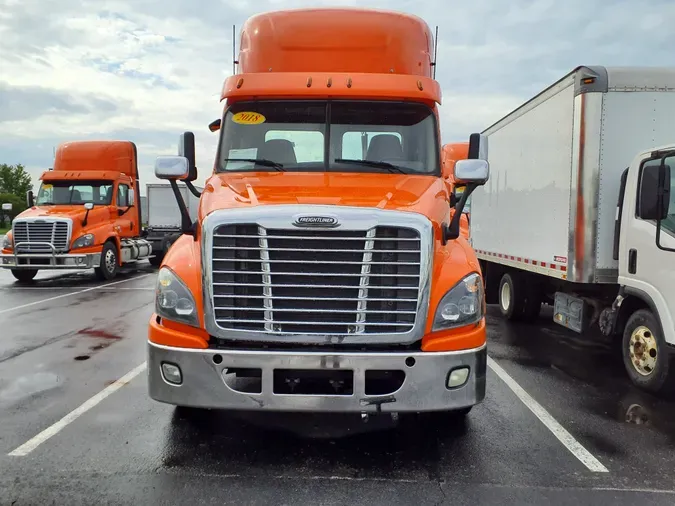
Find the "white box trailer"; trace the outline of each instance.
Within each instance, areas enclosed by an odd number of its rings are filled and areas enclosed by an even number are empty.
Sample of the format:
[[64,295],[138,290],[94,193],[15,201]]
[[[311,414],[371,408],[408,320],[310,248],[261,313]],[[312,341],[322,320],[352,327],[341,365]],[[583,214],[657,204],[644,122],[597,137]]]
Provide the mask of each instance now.
[[[675,363],[670,367],[671,346],[675,345],[675,253],[666,249],[675,247],[675,232],[667,217],[675,213],[675,202],[668,211],[670,183],[669,166],[675,171],[675,158],[661,159],[675,149],[675,68],[625,68],[579,67],[482,132],[487,140],[491,176],[487,184],[472,195],[470,235],[484,274],[487,303],[498,302],[503,315],[509,319],[530,320],[539,315],[542,301],[554,303],[554,321],[580,333],[597,324],[604,335],[616,337],[622,348],[626,368],[633,382],[652,391],[675,387]],[[657,216],[654,206],[659,198],[666,210]],[[656,185],[653,170],[662,170]]]
[[[170,184],[166,183],[152,183],[146,185],[146,193],[148,210],[146,231],[147,235],[146,239],[152,243],[153,251],[153,256],[150,260],[153,265],[159,265],[172,243],[182,234],[181,227],[181,214],[177,202]],[[179,189],[193,222],[197,219],[199,204],[199,198],[192,193],[185,184],[178,184]],[[195,187],[200,192],[204,190],[200,187]]]

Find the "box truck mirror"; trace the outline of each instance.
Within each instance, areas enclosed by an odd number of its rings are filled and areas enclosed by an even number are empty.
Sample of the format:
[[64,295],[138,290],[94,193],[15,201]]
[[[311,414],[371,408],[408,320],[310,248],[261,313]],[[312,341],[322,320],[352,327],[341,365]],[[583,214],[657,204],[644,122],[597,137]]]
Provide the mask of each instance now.
[[486,160],[480,159],[470,159],[468,160],[459,160],[455,163],[454,170],[454,179],[456,185],[467,185],[471,184],[476,185],[484,185],[487,181],[489,177],[489,164]]
[[664,219],[668,216],[670,181],[670,166],[662,163],[661,165],[651,165],[643,166],[638,197],[637,213],[640,219],[659,221]]
[[188,172],[187,177],[179,178],[188,181],[193,181],[197,179],[197,172],[195,156],[195,140],[194,133],[190,132],[185,132],[180,136],[179,143],[179,155],[187,159],[188,163]]

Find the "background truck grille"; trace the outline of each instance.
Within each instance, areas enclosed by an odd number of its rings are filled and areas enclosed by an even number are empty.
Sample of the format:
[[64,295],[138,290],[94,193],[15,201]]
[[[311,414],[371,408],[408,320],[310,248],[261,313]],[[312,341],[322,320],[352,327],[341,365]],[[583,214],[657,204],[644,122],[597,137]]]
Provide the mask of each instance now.
[[67,251],[69,241],[68,232],[68,222],[64,221],[37,222],[22,221],[13,223],[13,231],[14,243],[17,244],[23,242],[32,243],[17,247],[17,253],[52,253],[52,249],[45,244],[34,244],[37,243],[48,243],[53,245],[57,252]]
[[214,230],[212,263],[213,303],[216,321],[220,328],[279,334],[323,334],[339,335],[410,332],[414,328],[420,287],[421,253],[420,235],[416,229],[388,226],[377,226],[367,231],[356,231],[265,229],[254,224],[220,225]]

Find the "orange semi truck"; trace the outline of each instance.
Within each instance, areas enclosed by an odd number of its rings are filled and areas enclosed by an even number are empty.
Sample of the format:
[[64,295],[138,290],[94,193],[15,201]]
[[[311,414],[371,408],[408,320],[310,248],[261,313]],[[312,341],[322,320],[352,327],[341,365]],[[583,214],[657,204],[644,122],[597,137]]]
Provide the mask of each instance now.
[[[440,86],[433,78],[433,37],[427,24],[417,17],[393,12],[361,9],[310,9],[265,13],[250,18],[242,28],[237,73],[226,80],[222,89],[223,115],[209,126],[220,135],[213,172],[206,182],[194,224],[184,213],[184,232],[164,257],[158,276],[155,311],[149,322],[148,363],[149,395],[155,400],[190,409],[355,412],[365,417],[374,412],[450,412],[462,416],[484,398],[486,385],[486,336],[484,296],[479,264],[459,225],[462,208],[470,192],[487,181],[489,169],[485,159],[460,160],[454,166],[454,181],[468,188],[453,209],[447,179],[451,174],[442,169],[438,108],[441,98]],[[177,156],[158,157],[154,174],[171,182],[195,180],[194,135],[183,135]],[[472,143],[480,148],[481,137],[473,134]]]
[[135,145],[128,141],[78,141],[60,144],[56,150],[53,170],[44,171],[40,178],[42,182],[36,200],[30,191],[27,196],[29,208],[14,219],[11,232],[5,236],[0,257],[0,268],[10,269],[15,278],[23,282],[31,281],[39,270],[60,269],[94,269],[100,279],[109,280],[115,277],[120,266],[149,258],[152,252],[151,244],[141,236],[141,207],[137,202],[139,179]]

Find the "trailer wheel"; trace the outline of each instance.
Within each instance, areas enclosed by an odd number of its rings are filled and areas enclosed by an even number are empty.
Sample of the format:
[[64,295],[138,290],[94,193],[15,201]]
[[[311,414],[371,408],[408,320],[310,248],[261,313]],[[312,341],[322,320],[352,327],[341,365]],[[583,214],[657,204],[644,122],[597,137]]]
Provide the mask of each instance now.
[[501,313],[507,320],[518,320],[522,318],[525,304],[525,287],[522,276],[517,273],[505,273],[501,279],[499,287],[499,305]]
[[12,269],[11,272],[15,279],[22,283],[28,283],[34,279],[38,271],[37,269]]
[[119,266],[116,244],[112,241],[108,241],[104,244],[101,255],[100,267],[96,268],[95,270],[97,277],[101,280],[111,280],[116,276]]
[[656,393],[661,393],[673,390],[675,381],[675,368],[672,363],[671,356],[663,338],[658,321],[650,310],[640,309],[632,314],[626,324],[623,335],[622,346],[622,354],[625,367],[632,382],[637,386],[645,390]]

